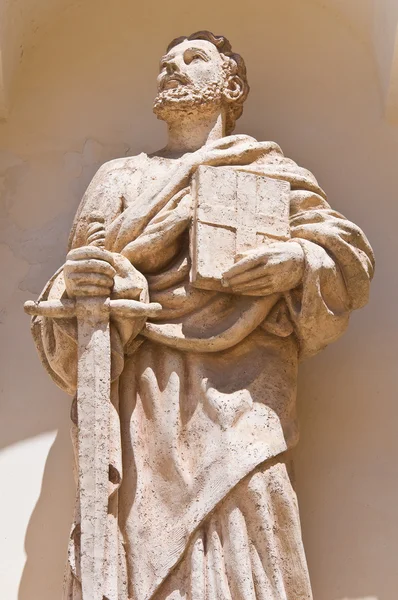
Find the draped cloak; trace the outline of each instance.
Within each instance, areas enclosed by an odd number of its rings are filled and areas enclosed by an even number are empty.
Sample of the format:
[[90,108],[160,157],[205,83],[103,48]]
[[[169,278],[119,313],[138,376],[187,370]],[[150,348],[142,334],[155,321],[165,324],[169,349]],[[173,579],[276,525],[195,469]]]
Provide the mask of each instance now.
[[[295,406],[298,359],[311,356],[339,337],[346,329],[350,312],[366,303],[373,270],[373,256],[368,241],[359,228],[329,207],[324,193],[311,173],[284,157],[277,144],[258,141],[248,136],[235,134],[174,160],[144,154],[112,161],[100,168],[83,198],[71,232],[70,248],[87,245],[90,220],[95,212],[105,219],[107,249],[124,257],[124,265],[115,281],[115,294],[160,302],[164,309],[156,319],[138,320],[126,329],[117,321],[111,323],[112,361],[112,401],[109,521],[107,548],[108,572],[114,571],[106,589],[107,600],[146,600],[165,597],[158,594],[182,562],[204,523],[237,491],[244,480],[294,446],[298,438]],[[290,217],[291,239],[301,244],[305,257],[305,272],[301,286],[287,293],[260,297],[195,289],[189,282],[190,259],[188,237],[192,211],[190,181],[198,165],[225,166],[287,181],[291,186]],[[33,317],[33,333],[44,366],[61,388],[73,396],[76,389],[76,320]],[[66,598],[79,600],[79,507],[77,503],[69,550]],[[67,298],[61,268],[45,287],[41,299]],[[275,597],[297,600],[297,595],[279,592]],[[209,598],[216,600],[229,596],[219,591]],[[72,418],[76,439],[76,417],[73,403]],[[134,293],[129,291],[129,280],[135,281]]]

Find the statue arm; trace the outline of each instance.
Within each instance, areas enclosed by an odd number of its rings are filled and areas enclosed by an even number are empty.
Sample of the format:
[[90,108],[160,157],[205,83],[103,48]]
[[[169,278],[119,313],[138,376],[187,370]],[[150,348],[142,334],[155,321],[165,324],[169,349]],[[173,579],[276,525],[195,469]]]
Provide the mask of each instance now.
[[334,341],[345,331],[351,311],[365,305],[368,300],[370,283],[374,270],[374,259],[372,250],[366,237],[358,227],[330,208],[327,202],[317,194],[303,191],[292,192],[291,215],[290,221],[292,240],[301,244],[305,258],[305,268],[301,286],[284,294],[299,339],[302,357],[314,354],[330,343]]
[[[77,326],[76,319],[55,319],[36,316],[32,318],[32,332],[42,364],[57,385],[71,396],[75,393],[77,376]],[[69,248],[75,249],[88,244],[88,228],[94,211],[108,224],[121,213],[122,184],[125,173],[121,159],[107,163],[100,168],[87,189],[76,215],[70,237]],[[145,278],[122,256],[116,255],[117,271],[112,297],[139,299],[147,301],[147,284]],[[137,334],[139,328],[132,323],[120,323],[112,322],[111,326],[112,364],[112,379],[116,379],[123,367],[123,346]],[[39,300],[57,300],[68,297],[65,285],[63,267],[61,267],[45,286]],[[142,288],[142,298],[138,298]]]

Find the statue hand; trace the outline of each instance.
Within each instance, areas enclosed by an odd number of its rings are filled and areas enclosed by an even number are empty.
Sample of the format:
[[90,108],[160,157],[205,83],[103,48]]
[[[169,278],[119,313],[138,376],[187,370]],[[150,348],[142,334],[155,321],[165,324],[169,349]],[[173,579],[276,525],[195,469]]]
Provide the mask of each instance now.
[[263,296],[287,291],[296,287],[302,282],[305,266],[304,252],[300,244],[296,242],[290,241],[288,242],[277,242],[267,245],[263,245],[249,252],[223,275],[223,285],[233,293],[246,295]]
[[[145,302],[149,302],[148,289],[145,277],[132,265],[128,259],[120,254],[111,252],[94,246],[85,246],[73,250],[68,253],[66,262],[64,266],[64,277],[66,290],[70,298],[105,296],[114,299],[131,299]],[[123,346],[140,331],[145,321],[144,317],[132,318],[112,315],[112,321],[119,333]]]
[[[146,278],[136,269],[126,257],[118,253],[112,253],[114,262],[113,265],[116,271],[114,278],[114,284],[111,296],[112,299],[130,299],[145,302],[149,302],[148,286]],[[123,316],[112,315],[112,320],[119,333],[121,341],[124,346],[140,332],[146,320],[146,317],[127,318]]]
[[114,259],[112,253],[100,248],[93,246],[84,246],[73,250],[68,253],[64,267],[64,276],[66,289],[70,298],[85,296],[109,296],[113,287],[116,270],[114,266]]
[[72,250],[68,253],[66,262],[64,266],[64,276],[66,289],[70,297],[91,296],[110,296],[116,299],[138,299],[142,291],[146,289],[147,284],[144,276],[135,269],[128,259],[120,254],[111,252],[94,246],[86,246]]

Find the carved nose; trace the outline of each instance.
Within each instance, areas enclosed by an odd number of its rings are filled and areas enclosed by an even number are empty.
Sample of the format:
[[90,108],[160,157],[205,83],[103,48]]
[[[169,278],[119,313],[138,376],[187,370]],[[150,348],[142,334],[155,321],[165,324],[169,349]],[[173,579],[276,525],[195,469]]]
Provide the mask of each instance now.
[[174,74],[175,72],[179,71],[179,69],[177,63],[173,61],[169,61],[166,66],[167,74],[170,75]]

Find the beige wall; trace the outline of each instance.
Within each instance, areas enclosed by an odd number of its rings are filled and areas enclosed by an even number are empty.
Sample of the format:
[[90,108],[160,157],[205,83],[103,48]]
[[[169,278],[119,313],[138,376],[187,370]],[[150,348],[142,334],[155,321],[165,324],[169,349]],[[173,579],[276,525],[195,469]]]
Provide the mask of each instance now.
[[75,3],[23,59],[9,120],[0,126],[0,186],[2,199],[0,239],[1,291],[0,305],[2,414],[0,439],[5,451],[0,456],[3,510],[0,563],[1,596],[6,600],[55,600],[60,597],[64,558],[74,496],[69,439],[69,399],[49,381],[38,361],[29,332],[29,323],[21,308],[24,300],[34,298],[64,257],[69,226],[83,191],[99,164],[112,157],[157,149],[164,141],[164,128],[150,112],[159,58],[170,38],[205,27],[226,34],[247,62],[252,91],[237,131],[280,142],[285,153],[313,171],[329,194],[332,205],[364,228],[374,247],[378,263],[370,306],[354,316],[347,336],[301,368],[299,397],[302,439],[296,454],[296,471],[305,541],[316,600],[397,600],[398,479],[397,474],[396,427],[398,412],[396,387],[397,287],[395,223],[397,216],[396,183],[398,131],[383,120],[381,97],[372,50],[355,31],[318,2],[289,0],[216,3],[212,0],[139,3],[117,0],[105,3],[86,0],[82,9]]

